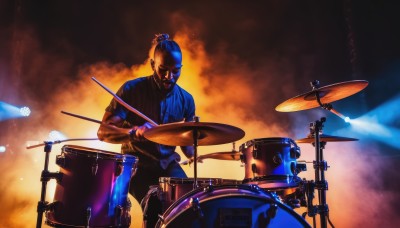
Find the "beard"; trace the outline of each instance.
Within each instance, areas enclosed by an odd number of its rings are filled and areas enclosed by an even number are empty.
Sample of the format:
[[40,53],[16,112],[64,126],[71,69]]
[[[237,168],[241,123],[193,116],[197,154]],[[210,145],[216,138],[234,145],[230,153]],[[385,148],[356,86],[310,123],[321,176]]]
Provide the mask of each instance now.
[[174,87],[176,84],[176,80],[174,79],[169,80],[167,79],[161,79],[158,75],[154,74],[153,77],[156,83],[158,88],[159,88],[161,92],[166,93],[171,92]]

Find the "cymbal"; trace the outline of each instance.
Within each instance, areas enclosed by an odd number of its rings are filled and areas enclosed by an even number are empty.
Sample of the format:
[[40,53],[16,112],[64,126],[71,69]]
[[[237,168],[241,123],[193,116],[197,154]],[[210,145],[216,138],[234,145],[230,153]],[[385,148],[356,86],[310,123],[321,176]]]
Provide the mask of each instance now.
[[[336,142],[353,141],[358,141],[358,139],[352,138],[343,137],[327,135],[322,134],[321,136],[320,134],[320,141],[323,142]],[[311,136],[312,137],[308,137],[301,139],[295,140],[296,143],[313,143],[315,142],[315,138]]]
[[148,130],[144,133],[144,137],[149,140],[160,144],[174,146],[192,146],[194,143],[193,134],[196,129],[198,132],[198,145],[215,145],[228,143],[236,141],[244,137],[245,133],[242,129],[232,126],[224,124],[217,123],[203,122],[181,122],[177,123],[172,123],[156,126]]
[[240,153],[236,151],[230,151],[226,152],[218,152],[202,155],[201,154],[198,158],[199,161],[210,158],[212,159],[227,160],[240,160]]
[[354,80],[352,81],[342,82],[322,87],[316,89],[289,99],[278,105],[274,110],[281,112],[291,112],[310,109],[315,108],[320,106],[316,98],[316,93],[319,93],[320,100],[322,104],[330,103],[347,97],[352,95],[364,89],[368,85],[368,81],[362,80]]
[[118,144],[125,143],[130,141],[129,133],[130,129],[122,128],[107,124],[101,124],[99,130],[99,140],[110,143],[114,144]]

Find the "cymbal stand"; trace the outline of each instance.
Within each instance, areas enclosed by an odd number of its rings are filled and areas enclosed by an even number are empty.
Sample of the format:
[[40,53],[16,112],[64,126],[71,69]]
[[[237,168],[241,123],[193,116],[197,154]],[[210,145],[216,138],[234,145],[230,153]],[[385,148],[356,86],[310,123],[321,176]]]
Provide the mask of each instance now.
[[[327,228],[327,218],[330,219],[328,214],[329,210],[328,206],[326,202],[326,192],[328,189],[328,184],[325,178],[325,172],[328,168],[327,162],[323,158],[323,150],[327,142],[320,142],[320,132],[322,132],[323,124],[327,119],[324,117],[310,124],[310,134],[315,137],[315,141],[313,144],[315,148],[315,152],[316,160],[312,163],[315,170],[315,182],[311,181],[307,182],[306,186],[307,192],[307,199],[308,215],[313,218],[316,214],[320,215],[321,228]],[[314,188],[318,190],[319,205],[315,206],[312,203]]]
[[[194,157],[194,178],[193,189],[197,189],[199,187],[197,177],[197,162],[198,154],[197,150],[198,144],[198,135],[199,133],[197,128],[196,127],[193,131],[193,135]],[[194,117],[194,122],[199,122],[199,117],[197,116]]]
[[62,174],[57,172],[53,173],[49,172],[48,168],[49,160],[49,156],[52,149],[52,146],[54,142],[50,141],[45,141],[44,144],[45,144],[44,151],[46,153],[45,157],[45,161],[44,168],[41,174],[41,183],[42,181],[41,194],[40,200],[38,203],[37,209],[38,215],[37,219],[36,228],[40,228],[42,226],[42,222],[43,214],[49,207],[49,203],[45,201],[47,183],[50,179],[54,178],[58,180],[62,177]]
[[[321,102],[321,98],[318,90],[315,94],[316,99],[321,108],[322,108],[329,111],[346,121],[346,116],[345,116],[333,108],[333,105],[329,103],[323,103]],[[314,81],[310,83],[314,91],[318,89],[320,84],[320,83],[318,80],[314,80]]]

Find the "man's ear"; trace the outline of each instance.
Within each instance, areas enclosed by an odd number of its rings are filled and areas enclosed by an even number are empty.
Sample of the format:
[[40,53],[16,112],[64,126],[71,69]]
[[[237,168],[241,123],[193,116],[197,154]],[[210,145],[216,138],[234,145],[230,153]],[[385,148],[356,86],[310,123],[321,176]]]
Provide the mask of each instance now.
[[155,63],[153,59],[150,59],[150,62],[152,70],[155,71]]

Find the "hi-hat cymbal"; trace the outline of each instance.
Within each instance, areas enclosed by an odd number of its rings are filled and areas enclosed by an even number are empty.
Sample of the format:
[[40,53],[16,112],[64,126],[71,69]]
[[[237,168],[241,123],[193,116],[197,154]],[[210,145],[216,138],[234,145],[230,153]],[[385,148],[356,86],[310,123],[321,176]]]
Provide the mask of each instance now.
[[110,143],[115,144],[119,144],[129,142],[130,139],[129,134],[130,129],[122,128],[107,124],[101,124],[99,130],[99,140]]
[[352,81],[342,82],[322,87],[316,89],[289,99],[278,105],[274,110],[281,112],[291,112],[309,109],[319,107],[320,105],[317,100],[316,93],[319,93],[320,100],[322,104],[325,104],[345,98],[358,92],[364,89],[368,85],[368,81],[362,80],[356,80]]
[[240,160],[240,153],[236,151],[229,151],[227,152],[216,152],[208,154],[200,155],[198,158],[199,161],[210,158],[212,159],[227,160]]
[[148,130],[144,133],[144,137],[149,140],[160,144],[174,146],[190,146],[194,145],[194,141],[193,134],[196,129],[198,133],[197,141],[198,145],[215,145],[228,143],[236,141],[244,137],[245,132],[239,128],[225,124],[205,122],[180,122],[178,123],[172,123],[156,126]]
[[[327,135],[322,134],[321,136],[320,134],[320,141],[323,142],[336,142],[353,141],[358,141],[358,139],[352,138],[343,137]],[[313,137],[306,137],[306,138],[295,140],[296,143],[313,143],[315,142],[315,138]]]

